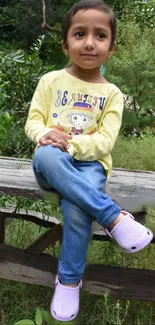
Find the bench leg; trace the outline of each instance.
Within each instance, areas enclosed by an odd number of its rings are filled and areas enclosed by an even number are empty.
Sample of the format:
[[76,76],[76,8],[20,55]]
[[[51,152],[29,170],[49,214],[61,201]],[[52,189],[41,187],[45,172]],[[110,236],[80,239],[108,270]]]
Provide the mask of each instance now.
[[5,217],[0,217],[0,244],[4,244],[5,238]]
[[53,244],[57,241],[62,241],[63,232],[62,230],[62,226],[63,225],[59,224],[54,226],[49,230],[47,231],[41,236],[33,243],[28,247],[25,250],[26,253],[40,254],[42,252],[47,248],[49,247],[49,245]]

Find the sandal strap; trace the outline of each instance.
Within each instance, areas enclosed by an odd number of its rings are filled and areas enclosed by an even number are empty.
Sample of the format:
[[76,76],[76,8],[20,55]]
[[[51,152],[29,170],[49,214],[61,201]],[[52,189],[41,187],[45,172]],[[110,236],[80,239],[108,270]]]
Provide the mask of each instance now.
[[[135,219],[133,215],[128,212],[124,210],[122,210],[121,213],[124,214],[125,217],[129,217],[128,216],[133,219]],[[105,230],[108,236],[113,239],[113,237],[110,231],[106,228]],[[111,229],[112,231],[115,227],[112,229]],[[120,221],[121,223],[121,220]]]

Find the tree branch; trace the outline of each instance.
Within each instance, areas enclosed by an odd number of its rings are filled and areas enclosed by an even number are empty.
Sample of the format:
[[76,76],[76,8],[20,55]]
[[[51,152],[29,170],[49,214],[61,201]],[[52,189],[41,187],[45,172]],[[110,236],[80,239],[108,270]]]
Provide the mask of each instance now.
[[42,0],[43,10],[43,24],[42,22],[41,26],[44,30],[45,28],[50,31],[53,32],[55,32],[59,34],[61,33],[61,29],[60,31],[57,27],[52,27],[46,23],[46,7],[45,0]]
[[46,7],[45,2],[46,1],[42,0],[43,8],[43,24],[46,25]]
[[55,27],[52,27],[46,23],[42,23],[41,26],[41,27],[45,29],[45,28],[50,31],[53,32],[57,32],[55,33],[61,34],[61,30],[54,26]]

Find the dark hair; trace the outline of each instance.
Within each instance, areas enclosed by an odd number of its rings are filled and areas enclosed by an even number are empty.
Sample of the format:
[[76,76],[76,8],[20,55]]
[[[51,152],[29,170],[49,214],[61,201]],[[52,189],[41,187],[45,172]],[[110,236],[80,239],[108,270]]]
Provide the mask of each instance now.
[[113,12],[108,5],[107,5],[101,0],[80,0],[79,2],[72,6],[66,15],[64,19],[62,29],[62,33],[63,41],[66,42],[67,42],[67,37],[69,29],[71,24],[71,20],[72,18],[79,10],[96,9],[100,11],[102,11],[110,15],[110,24],[112,37],[111,42],[110,49],[113,48],[114,44],[116,40],[116,20],[115,16]]

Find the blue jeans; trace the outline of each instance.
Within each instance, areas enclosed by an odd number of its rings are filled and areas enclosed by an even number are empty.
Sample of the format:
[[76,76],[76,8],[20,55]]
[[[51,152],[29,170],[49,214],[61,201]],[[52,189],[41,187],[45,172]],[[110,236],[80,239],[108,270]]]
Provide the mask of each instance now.
[[36,152],[33,161],[33,167],[36,178],[39,184],[43,189],[52,191],[53,189],[60,193],[62,197],[61,203],[61,207],[64,219],[63,241],[60,256],[58,268],[58,274],[59,280],[66,284],[71,284],[79,281],[83,275],[86,262],[86,254],[92,230],[92,223],[95,217],[97,222],[107,228],[120,214],[121,208],[107,195],[103,191],[106,181],[106,176],[102,165],[98,161],[88,162],[75,160],[68,152],[63,152],[58,148],[48,145],[46,146],[41,146]]

